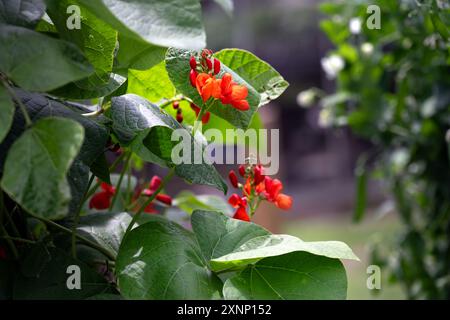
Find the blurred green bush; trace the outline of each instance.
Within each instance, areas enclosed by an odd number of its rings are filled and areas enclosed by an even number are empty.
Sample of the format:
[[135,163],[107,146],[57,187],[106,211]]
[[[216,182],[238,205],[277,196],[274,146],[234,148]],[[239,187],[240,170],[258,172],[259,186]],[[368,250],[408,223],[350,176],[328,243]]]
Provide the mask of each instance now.
[[[336,48],[322,60],[322,66],[330,79],[336,78],[336,92],[328,96],[315,88],[303,93],[302,100],[307,103],[312,96],[318,97],[321,108],[320,123],[325,126],[349,126],[355,133],[372,141],[374,147],[361,157],[355,173],[357,181],[357,200],[355,206],[355,221],[362,219],[365,209],[365,187],[367,179],[375,176],[384,180],[390,189],[404,227],[395,244],[386,249],[375,245],[372,255],[372,263],[390,268],[393,281],[400,281],[410,299],[450,299],[450,57],[450,5],[448,1],[436,0],[381,0],[353,1],[336,1],[323,4],[320,9],[328,16],[320,25]],[[378,22],[380,28],[371,28]]]

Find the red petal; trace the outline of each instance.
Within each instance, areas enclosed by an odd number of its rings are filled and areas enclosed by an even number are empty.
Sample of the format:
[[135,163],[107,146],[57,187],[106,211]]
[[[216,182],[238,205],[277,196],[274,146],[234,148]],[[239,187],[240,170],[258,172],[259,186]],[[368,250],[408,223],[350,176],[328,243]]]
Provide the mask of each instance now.
[[244,221],[250,222],[250,219],[245,209],[246,208],[240,207],[240,209],[239,207],[233,217],[234,219],[238,219]]
[[163,194],[158,194],[157,196],[156,194],[156,199],[161,202],[167,205],[171,206],[172,204],[172,199],[169,195]]
[[241,202],[241,198],[236,194],[232,194],[229,199],[228,201],[230,205],[234,207],[234,208],[238,207]]
[[230,170],[229,175],[229,179],[233,187],[238,188],[238,179],[236,173],[232,170]]
[[279,194],[276,199],[276,201],[275,203],[278,208],[285,210],[289,210],[292,206],[293,201],[291,197],[284,194]]
[[110,205],[111,196],[108,192],[105,191],[94,194],[89,203],[89,207],[90,209],[94,208],[100,210],[108,209]]
[[151,180],[150,182],[149,189],[154,192],[155,191],[158,189],[161,184],[162,180],[159,176],[155,175],[154,175]]
[[250,107],[248,101],[246,100],[236,100],[231,102],[232,106],[237,109],[243,111],[249,110]]

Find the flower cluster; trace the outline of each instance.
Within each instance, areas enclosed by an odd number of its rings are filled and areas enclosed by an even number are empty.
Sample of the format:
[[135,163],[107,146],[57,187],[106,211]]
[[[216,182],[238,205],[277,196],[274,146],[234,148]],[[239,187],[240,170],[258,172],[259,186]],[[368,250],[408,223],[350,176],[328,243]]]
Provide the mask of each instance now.
[[101,191],[93,195],[91,199],[90,198],[89,207],[90,209],[94,208],[100,210],[104,210],[109,208],[111,203],[111,200],[114,195],[116,191],[115,187],[104,182],[102,182],[100,186],[101,190]]
[[245,85],[240,85],[233,81],[231,74],[225,72],[220,79],[216,78],[220,71],[221,67],[220,61],[216,58],[212,58],[212,53],[209,49],[204,49],[201,54],[200,61],[198,64],[196,59],[193,55],[190,60],[190,66],[191,68],[189,77],[191,85],[196,88],[202,99],[206,103],[210,98],[219,99],[223,105],[230,105],[238,110],[245,111],[249,109],[249,104],[246,99],[248,95],[248,89]]
[[[89,203],[89,208],[91,209],[104,210],[109,208],[111,204],[111,200],[116,192],[116,188],[106,183],[102,182],[100,186],[101,191],[93,195]],[[138,187],[134,193],[133,200],[133,209],[138,210],[140,207],[138,202],[142,196],[149,197],[158,190],[160,186],[162,181],[159,176],[155,175],[152,178],[147,188],[142,188]],[[158,193],[155,198],[159,202],[166,205],[171,206],[172,204],[172,199],[169,195]],[[149,203],[144,209],[144,212],[149,213],[157,213],[153,206],[153,203]]]
[[239,168],[239,173],[245,180],[244,184],[239,183],[239,181],[235,171],[231,170],[229,173],[229,179],[233,187],[238,188],[242,190],[242,197],[235,193],[229,198],[229,202],[233,207],[237,209],[234,215],[234,219],[239,219],[245,221],[250,221],[251,216],[252,217],[261,201],[264,200],[274,203],[279,209],[288,210],[292,207],[292,198],[289,196],[282,193],[283,185],[280,180],[271,178],[268,176],[264,175],[264,168],[259,164],[257,165],[241,165]]

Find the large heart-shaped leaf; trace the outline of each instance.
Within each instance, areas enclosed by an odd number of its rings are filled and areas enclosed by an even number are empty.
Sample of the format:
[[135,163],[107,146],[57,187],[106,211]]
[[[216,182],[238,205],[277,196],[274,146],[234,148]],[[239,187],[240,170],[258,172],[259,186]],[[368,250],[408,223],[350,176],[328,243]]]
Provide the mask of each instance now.
[[[40,94],[27,92],[16,88],[15,92],[26,108],[33,122],[43,118],[56,116],[59,117],[69,118],[78,122],[84,127],[86,139],[84,141],[78,157],[85,164],[89,166],[102,154],[109,136],[108,130],[105,126],[91,118],[83,117],[81,113],[91,112],[90,110],[80,105],[64,104],[58,101],[46,97]],[[23,116],[20,112],[16,112],[10,133],[2,146],[2,150],[6,152],[10,144],[22,134],[24,126]],[[3,159],[0,158],[0,165]]]
[[94,70],[88,61],[77,47],[71,43],[65,41],[52,38],[34,31],[19,27],[4,25],[0,25],[0,63],[0,71],[10,78],[21,87],[28,90],[37,91],[48,91],[57,88],[70,82],[82,79],[90,75]]
[[4,23],[14,25],[31,28],[35,27],[45,12],[45,4],[43,0],[0,0],[0,23]]
[[288,235],[264,235],[252,239],[243,244],[233,252],[211,260],[211,266],[214,271],[219,271],[242,268],[249,264],[252,264],[264,258],[277,256],[297,251],[302,251],[330,258],[339,259],[343,259],[360,260],[345,243],[337,241],[328,241],[306,242],[296,237]]
[[212,211],[203,211],[197,210],[191,215],[192,226],[200,246],[205,257],[209,260],[225,255],[238,249],[241,245],[254,238],[262,236],[270,235],[269,231],[253,223],[250,223],[235,219],[230,218],[221,213]]
[[266,62],[260,59],[250,52],[239,49],[224,49],[214,54],[221,62],[234,71],[257,91],[260,93],[261,99],[259,105],[260,106],[264,105],[277,98],[286,90],[289,84],[283,78],[275,69]]
[[[56,300],[63,299],[84,299],[94,295],[108,291],[110,287],[106,281],[98,274],[81,261],[72,258],[60,249],[54,248],[48,248],[50,260],[43,263],[45,264],[34,264],[30,261],[30,269],[39,268],[37,271],[29,270],[29,273],[36,273],[36,276],[27,276],[16,272],[14,281],[13,296],[14,299],[52,299]],[[69,266],[76,266],[81,269],[79,273],[81,289],[69,289],[67,285],[68,279],[71,275],[66,272]],[[35,258],[41,259],[39,256]]]
[[29,129],[24,132],[14,143],[8,153],[4,167],[4,171],[1,184],[3,190],[26,210],[34,215],[50,219],[62,218],[67,214],[70,197],[70,191],[66,175],[83,142],[84,134],[83,126],[72,120],[60,118],[46,118],[38,121]]
[[205,47],[205,34],[201,20],[201,8],[199,0],[133,0],[129,1],[121,0],[102,0],[98,1],[84,0],[79,0],[97,16],[112,26],[121,33],[127,36],[139,38],[156,45],[168,47],[188,48],[197,49]]
[[317,300],[346,299],[347,283],[345,270],[341,262],[337,259],[333,259],[304,252],[293,252],[280,256],[266,258],[253,265],[249,265],[245,270],[230,278],[225,282],[223,290],[224,298],[230,300],[240,299],[275,300]]
[[150,101],[156,103],[164,98],[168,99],[173,97],[175,94],[175,89],[168,76],[165,66],[165,62],[162,61],[149,69],[142,71],[132,69],[128,70],[128,86],[127,93],[133,93],[145,98]]
[[7,134],[11,127],[13,119],[15,108],[13,103],[6,89],[0,84],[0,115],[1,113],[0,122],[0,144]]
[[[219,101],[211,106],[210,111],[237,127],[246,129],[249,125],[255,112],[256,112],[260,104],[261,97],[258,91],[249,83],[233,70],[229,68],[224,64],[221,64],[221,72],[218,76],[219,78],[226,72],[230,73],[233,77],[233,81],[246,86],[249,93],[247,99],[251,108],[246,111],[241,111],[234,108],[230,105],[222,105]],[[197,90],[191,86],[189,79],[190,66],[189,61],[190,57],[196,53],[192,51],[170,48],[166,54],[166,66],[169,76],[177,91],[191,98],[197,105],[202,106],[203,102]]]
[[[88,60],[94,67],[95,71],[92,75],[85,79],[80,80],[61,88],[56,92],[66,97],[78,99],[94,98],[100,96],[104,96],[116,89],[126,80],[118,75],[110,76],[112,70],[114,53],[116,48],[117,36],[117,32],[110,26],[98,18],[76,0],[47,0],[47,11],[58,31],[60,37],[75,44],[85,55]],[[67,9],[70,5],[78,5],[82,14],[80,18],[80,28],[75,28],[69,29],[67,23],[67,17],[59,14]]]
[[162,218],[154,217],[154,219],[134,229],[126,236],[121,245],[116,263],[116,272],[121,293],[125,298],[132,299],[219,299],[222,287],[221,280],[207,269],[207,262],[204,258],[193,234],[175,223],[169,221]]
[[124,212],[118,213],[110,213],[102,212],[100,213],[94,213],[81,217],[78,229],[77,230],[83,235],[92,239],[104,248],[116,254],[118,252],[122,239],[129,224],[132,218],[129,213]]
[[119,34],[119,49],[116,56],[116,61],[115,70],[126,72],[129,69],[142,70],[146,70],[150,68],[164,60],[167,48],[154,45],[148,43],[132,37],[128,37],[122,34]]
[[[129,146],[140,155],[142,154],[142,146],[145,146],[145,160],[169,167],[175,167],[175,173],[190,183],[209,185],[226,192],[227,187],[223,180],[214,167],[204,162],[199,164],[190,163],[173,164],[171,156],[173,147],[179,142],[172,141],[171,137],[174,130],[187,130],[170,116],[148,101],[134,94],[127,94],[112,99],[110,112],[110,116],[113,122],[113,129],[120,142]],[[203,150],[201,145],[186,131],[186,135],[190,137],[191,151],[192,158],[195,150]]]

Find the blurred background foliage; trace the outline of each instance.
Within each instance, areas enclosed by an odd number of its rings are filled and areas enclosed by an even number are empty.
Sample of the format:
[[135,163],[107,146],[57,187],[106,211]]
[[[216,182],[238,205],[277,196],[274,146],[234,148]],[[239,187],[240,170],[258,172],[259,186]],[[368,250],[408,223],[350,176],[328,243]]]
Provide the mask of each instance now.
[[[261,108],[262,122],[269,128],[283,128],[280,150],[281,172],[287,182],[285,188],[294,198],[294,210],[288,214],[269,213],[270,209],[262,207],[255,219],[270,229],[293,234],[307,240],[323,240],[331,237],[348,242],[363,259],[361,264],[349,263],[349,299],[379,298],[398,299],[450,298],[450,132],[450,56],[449,37],[450,23],[449,2],[444,0],[347,0],[343,1],[293,0],[236,0],[232,18],[212,3],[205,6],[205,19],[208,32],[208,45],[213,49],[224,47],[240,47],[250,50],[272,64],[292,84],[277,102],[284,108]],[[366,286],[366,267],[371,264],[380,265],[382,273],[382,290],[368,290]],[[380,29],[369,29],[367,25],[374,13],[367,8],[373,4],[380,8]],[[224,28],[231,18],[233,22],[231,29]]]
[[[326,125],[335,127],[348,126],[354,133],[371,141],[373,145],[360,156],[355,173],[357,180],[357,192],[354,221],[362,220],[366,207],[366,181],[371,177],[382,179],[389,186],[401,224],[393,243],[374,246],[371,255],[371,263],[391,269],[391,279],[402,284],[408,298],[417,299],[450,299],[450,72],[450,7],[448,1],[399,1],[379,0],[375,1],[352,1],[323,3],[320,9],[329,17],[321,23],[321,27],[335,47],[321,62],[329,77],[336,77],[336,92],[328,96],[318,89],[309,92],[320,100],[321,116]],[[369,5],[377,5],[380,9],[380,29],[370,29],[367,22],[371,15],[367,10]]]

